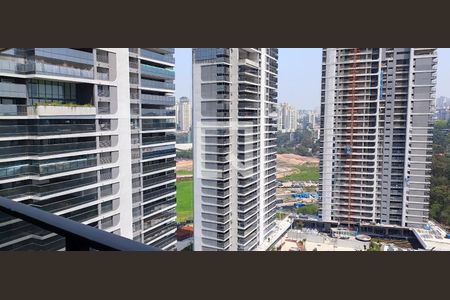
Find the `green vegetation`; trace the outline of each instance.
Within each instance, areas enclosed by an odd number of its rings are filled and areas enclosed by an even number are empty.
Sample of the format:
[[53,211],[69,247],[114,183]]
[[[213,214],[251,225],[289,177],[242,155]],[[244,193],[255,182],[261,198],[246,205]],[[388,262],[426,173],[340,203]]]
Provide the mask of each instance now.
[[192,150],[177,150],[176,153],[176,157],[180,159],[192,159],[193,157]]
[[366,251],[381,251],[381,243],[377,242],[371,241],[369,245],[369,249]]
[[94,105],[89,103],[85,104],[68,103],[64,102],[38,102],[40,103],[35,103],[34,106],[54,106],[73,107],[94,107]]
[[450,121],[445,121],[439,120],[435,122],[433,133],[433,147],[432,170],[431,182],[430,201],[430,217],[447,226],[450,226],[450,187],[449,189],[450,181]]
[[319,179],[319,166],[315,165],[307,164],[303,164],[305,165],[300,165],[296,167],[293,173],[282,178],[279,179],[282,181],[318,181]]
[[320,145],[318,140],[314,141],[313,132],[305,128],[305,130],[298,130],[293,133],[278,133],[277,138],[277,153],[282,154],[287,153],[291,153],[304,156],[312,156],[317,155],[320,149]]
[[316,215],[317,214],[319,210],[319,206],[316,204],[307,204],[301,207],[296,208],[296,212],[302,214]]
[[191,175],[193,174],[192,171],[193,170],[177,170],[176,173],[178,175]]
[[287,214],[283,212],[276,212],[276,219],[279,220],[283,220],[286,216]]
[[192,180],[177,180],[176,185],[176,197],[177,201],[176,208],[177,218],[177,222],[182,222],[193,219],[193,185]]

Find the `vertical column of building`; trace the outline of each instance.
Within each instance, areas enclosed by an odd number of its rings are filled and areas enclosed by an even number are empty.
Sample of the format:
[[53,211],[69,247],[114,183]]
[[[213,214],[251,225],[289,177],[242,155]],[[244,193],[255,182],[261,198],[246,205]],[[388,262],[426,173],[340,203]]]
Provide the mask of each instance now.
[[264,180],[265,174],[262,157],[264,154],[264,129],[262,129],[265,123],[263,117],[265,113],[264,108],[265,83],[262,79],[266,77],[265,71],[265,57],[266,53],[264,48],[239,48],[238,51],[239,78],[238,111],[237,123],[238,127],[238,145],[237,143],[238,162],[237,166],[238,170],[238,195],[237,199],[238,203],[238,214],[237,218],[238,224],[238,239],[237,250],[252,250],[258,245],[263,229],[263,214]]
[[194,226],[195,250],[253,250],[269,234],[274,222],[275,178],[275,134],[277,130],[276,115],[277,49],[243,48],[224,49],[220,48],[193,49],[193,97],[194,159]]
[[382,64],[380,69],[381,75],[380,97],[378,146],[379,156],[378,160],[379,166],[378,190],[377,197],[380,201],[376,221],[382,224],[401,225],[402,209],[402,203],[405,151],[405,143],[407,116],[406,110],[408,99],[409,64],[410,48],[383,48],[381,52]]
[[[33,48],[29,49],[11,49],[0,55],[0,195],[102,229],[121,234],[120,187],[119,135],[120,129],[118,119],[117,55],[113,49],[71,48]],[[3,233],[0,238],[0,247],[5,250],[20,249],[39,250],[61,249],[65,243],[62,239],[22,221],[1,217],[0,224]]]
[[402,220],[402,225],[409,227],[419,227],[427,223],[428,217],[429,197],[431,170],[432,142],[432,118],[435,96],[437,57],[437,52],[436,48],[411,48],[409,64],[409,81],[407,115],[405,150],[406,155],[404,167],[403,211]]
[[[229,250],[231,246],[232,229],[231,206],[236,204],[236,193],[231,193],[231,188],[236,186],[237,175],[236,168],[231,168],[231,164],[236,164],[236,159],[231,152],[231,138],[236,139],[236,133],[231,133],[231,96],[236,99],[237,87],[232,85],[232,80],[236,82],[237,70],[232,68],[231,61],[236,61],[236,52],[227,48],[193,48],[193,125],[194,216],[194,247],[195,251],[204,250],[216,251],[221,250]],[[238,227],[235,221],[233,228]]]
[[175,233],[176,229],[175,170],[175,99],[173,95],[175,88],[173,81],[175,77],[174,66],[174,48],[129,48],[130,103],[132,183],[133,227],[133,238],[138,241],[158,247],[164,250],[173,250],[176,242]]
[[332,221],[332,207],[331,203],[332,199],[332,191],[334,180],[333,170],[334,126],[334,106],[336,94],[336,49],[333,48],[323,49],[322,64],[321,100],[320,151],[320,181],[319,185],[320,203],[320,214],[323,221]]
[[[350,226],[365,222],[372,222],[374,218],[374,208],[376,185],[377,154],[376,149],[377,121],[379,58],[379,49],[342,48],[335,50],[330,48],[326,68],[329,72],[334,65],[334,74],[329,74],[328,83],[334,83],[335,90],[328,85],[329,99],[325,94],[325,102],[334,105],[325,108],[324,128],[331,127],[324,135],[323,140],[327,139],[327,145],[322,148],[322,184],[321,188],[322,200],[322,216],[329,220],[333,220]],[[331,214],[325,213],[324,208],[330,209]],[[328,168],[325,176],[324,168],[325,164]],[[325,91],[326,95],[327,82],[325,82]],[[334,153],[330,148],[334,146]]]
[[[265,67],[266,76],[262,77],[262,84],[266,92],[262,96],[262,101],[265,105],[261,110],[263,114],[262,119],[265,123],[261,127],[264,144],[262,141],[261,165],[265,171],[260,173],[264,175],[262,199],[260,201],[262,209],[261,211],[262,225],[260,229],[260,244],[273,231],[275,224],[276,203],[275,205],[276,195],[276,148],[277,116],[276,109],[278,93],[278,48],[265,48],[266,58],[262,63]],[[296,116],[294,119],[297,120]]]

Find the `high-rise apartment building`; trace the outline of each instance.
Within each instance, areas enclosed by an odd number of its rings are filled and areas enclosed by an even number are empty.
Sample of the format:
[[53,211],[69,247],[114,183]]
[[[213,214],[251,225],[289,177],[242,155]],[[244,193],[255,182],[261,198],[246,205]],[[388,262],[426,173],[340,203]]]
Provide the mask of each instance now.
[[[170,213],[175,206],[175,198],[159,203],[166,195],[157,188],[166,185],[174,191],[173,159],[164,169],[158,160],[166,159],[160,154],[167,147],[172,159],[175,155],[174,137],[170,137],[171,145],[165,141],[167,132],[176,130],[174,122],[163,122],[167,114],[174,114],[165,108],[174,106],[174,98],[169,96],[174,90],[173,83],[166,83],[161,74],[165,72],[166,60],[173,62],[173,49],[83,48],[11,48],[0,54],[0,195],[105,230],[133,239],[138,220],[143,221],[142,232],[147,236],[144,242],[169,249],[171,240],[164,235],[165,224],[173,224],[174,218]],[[64,242],[60,237],[18,220],[12,220],[2,215],[0,219],[0,250],[56,250],[64,247]],[[145,194],[150,188],[155,190],[151,197],[136,198],[138,189]],[[141,187],[136,184],[136,177],[144,183]],[[142,208],[143,214],[136,214],[136,207]],[[168,243],[156,242],[159,236]],[[153,240],[147,237],[150,233],[155,233]],[[161,204],[171,203],[168,209]],[[163,136],[152,132],[165,132]],[[147,130],[152,136],[146,136]]]
[[308,113],[308,124],[311,129],[315,128],[316,122],[316,116],[315,112],[311,111],[309,112]]
[[166,250],[171,250],[175,248],[176,240],[175,184],[176,180],[175,167],[175,133],[176,129],[175,116],[175,97],[174,48],[130,48],[129,54],[130,64],[129,77],[130,75],[131,145],[133,221],[133,239]]
[[277,108],[277,130],[281,132],[282,130],[283,132],[283,121],[282,106],[279,102],[276,106]]
[[193,94],[194,218],[194,250],[253,250],[263,241],[274,228],[275,222],[276,158],[276,141],[277,123],[276,119],[278,50],[274,48],[193,48]]
[[179,131],[184,132],[188,132],[191,130],[192,122],[192,103],[190,99],[186,97],[181,97],[178,102],[177,105],[178,106],[177,111],[177,126]]
[[436,109],[443,109],[450,108],[450,98],[442,96],[441,96],[436,99]]
[[321,110],[320,130],[321,150],[320,175],[321,214],[323,221],[335,221],[352,226],[364,223],[370,223],[408,227],[419,227],[426,223],[428,218],[429,201],[432,135],[432,115],[435,96],[437,53],[435,48],[328,48],[323,50]]
[[286,133],[295,132],[298,128],[299,117],[299,113],[298,111],[294,106],[290,105],[287,103],[282,103],[278,108],[282,111],[280,112],[281,118],[282,132],[288,132]]

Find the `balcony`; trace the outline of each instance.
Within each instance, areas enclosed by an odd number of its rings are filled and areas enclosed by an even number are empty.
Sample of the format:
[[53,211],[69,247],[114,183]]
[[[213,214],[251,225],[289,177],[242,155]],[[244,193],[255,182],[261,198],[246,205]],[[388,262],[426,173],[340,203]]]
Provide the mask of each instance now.
[[163,143],[171,142],[175,142],[176,138],[175,135],[171,135],[155,136],[147,136],[143,135],[142,139],[142,143],[143,145],[147,145]]
[[144,205],[143,210],[144,208],[144,213],[143,211],[144,216],[146,216],[162,210],[169,207],[175,206],[176,202],[174,197],[170,197],[169,199],[164,199]]
[[173,172],[172,174],[162,175],[156,175],[144,176],[142,181],[143,183],[143,188],[155,185],[161,183],[171,181],[176,179],[176,176]]
[[[155,150],[153,151],[143,152],[142,157],[143,160],[152,158],[157,157],[173,155],[177,154],[175,148],[172,149]],[[139,158],[137,155],[136,159]]]
[[30,62],[25,64],[17,64],[17,72],[25,74],[34,74],[32,73],[41,74],[69,77],[74,77],[90,79],[94,79],[94,73],[92,67],[85,69],[65,66],[59,65],[54,65],[45,63],[37,62]]
[[145,117],[149,116],[149,117],[168,116],[175,116],[175,110],[173,109],[150,109],[142,108],[141,113],[141,115]]
[[28,106],[24,105],[18,105],[2,104],[4,105],[0,105],[0,116],[24,116],[28,115]]
[[259,66],[258,62],[253,61],[249,59],[239,59],[239,65],[241,65],[250,66],[255,68],[259,68]]
[[175,72],[172,70],[143,64],[141,64],[140,67],[141,71],[141,75],[146,76],[148,76],[161,79],[172,79],[172,81],[175,77]]
[[159,105],[174,106],[175,104],[175,97],[171,96],[162,96],[150,94],[141,94],[140,98],[143,105],[144,104]]
[[158,228],[154,230],[149,231],[144,234],[144,242],[147,243],[148,243],[157,238],[171,231],[176,229],[176,225],[174,224],[172,224],[168,226],[164,226],[160,228]]
[[150,50],[145,49],[141,48],[140,53],[141,56],[145,58],[150,58],[148,59],[165,62],[172,64],[176,63],[175,62],[175,60],[173,56],[171,55],[165,55],[150,51]]
[[46,145],[33,145],[11,146],[0,148],[0,158],[15,157],[22,155],[49,155],[57,153],[63,153],[74,152],[79,151],[92,150],[96,149],[96,142],[94,141],[92,142],[89,141],[85,142],[69,143],[65,143]]
[[165,52],[163,53],[167,53],[174,54],[175,52],[175,48],[156,48],[159,50]]
[[152,200],[156,198],[161,196],[170,194],[176,192],[176,190],[174,186],[170,187],[166,187],[160,188],[160,187],[153,189],[144,191],[143,194],[143,202],[147,202]]
[[176,216],[175,208],[157,214],[144,220],[144,230],[147,230],[161,224],[170,220]]
[[34,107],[29,106],[27,110],[29,115],[44,116],[84,116],[89,115],[96,116],[96,107],[89,105],[82,106],[66,104],[53,104],[51,103],[49,104],[38,105]]
[[88,105],[78,105],[59,103],[44,103],[33,106],[19,105],[0,105],[0,116],[84,116],[88,115],[95,116],[96,110],[94,106]]
[[165,90],[169,90],[171,91],[175,90],[175,85],[172,83],[157,81],[146,79],[141,79],[141,86],[145,88],[160,89]]
[[134,241],[115,234],[100,230],[91,226],[85,225],[70,219],[50,213],[28,205],[10,200],[6,198],[0,197],[0,211],[12,217],[20,219],[38,227],[51,233],[55,233],[65,239],[65,251],[88,251],[92,249],[103,251],[160,251],[161,249],[143,244]]
[[172,168],[175,168],[176,166],[175,161],[169,161],[167,162],[152,164],[143,163],[143,169],[142,173],[144,174],[157,171],[160,170]]
[[154,122],[144,123],[143,121],[142,127],[142,131],[149,131],[160,130],[171,129],[175,129],[176,124],[175,123],[163,122]]

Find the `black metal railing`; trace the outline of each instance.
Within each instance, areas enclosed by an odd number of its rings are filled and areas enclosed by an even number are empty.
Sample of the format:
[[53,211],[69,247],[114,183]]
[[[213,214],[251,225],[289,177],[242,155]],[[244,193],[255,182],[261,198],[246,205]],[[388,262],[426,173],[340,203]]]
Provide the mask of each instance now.
[[160,251],[161,249],[143,244],[112,233],[107,232],[48,212],[31,206],[2,197],[0,197],[0,211],[10,216],[23,220],[50,232],[55,233],[65,238],[65,251],[87,251],[91,249],[103,251]]

